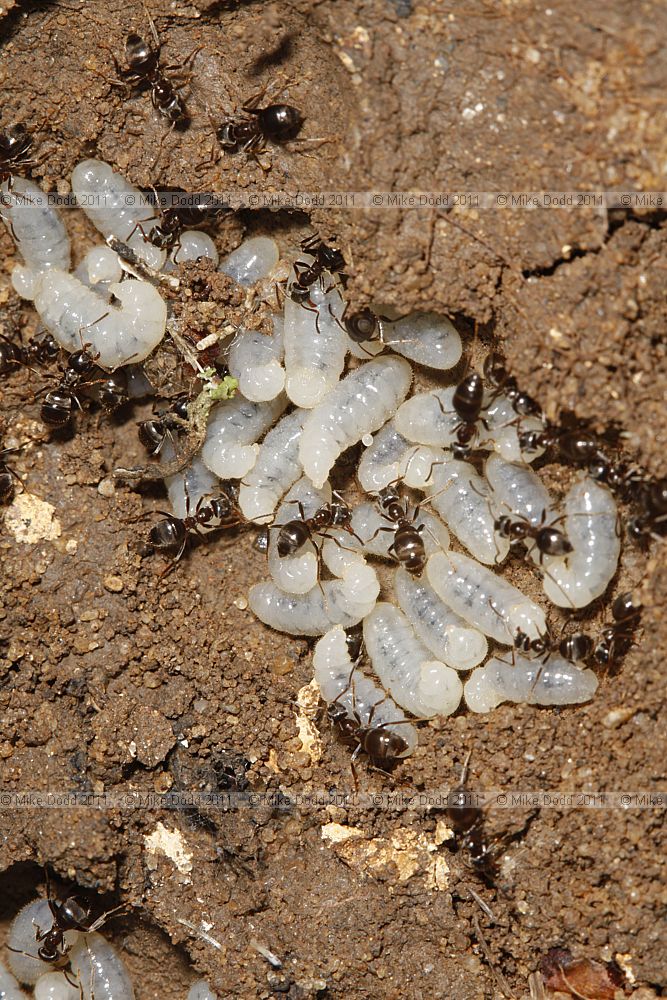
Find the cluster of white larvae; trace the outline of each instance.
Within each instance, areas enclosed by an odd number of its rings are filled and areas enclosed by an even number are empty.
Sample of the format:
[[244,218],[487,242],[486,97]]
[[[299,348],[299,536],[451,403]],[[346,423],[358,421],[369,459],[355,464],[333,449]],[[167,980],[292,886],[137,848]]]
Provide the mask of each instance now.
[[[28,995],[19,984],[33,987],[31,995],[37,1000],[134,1000],[134,992],[127,968],[111,943],[99,932],[66,931],[64,938],[67,974],[60,968],[54,968],[54,963],[41,960],[37,953],[40,944],[36,939],[36,933],[45,934],[53,927],[53,917],[47,899],[41,898],[23,907],[11,924],[7,941],[7,969],[0,961],[0,1000],[27,1000]],[[200,980],[190,987],[186,1000],[217,1000],[205,981]]]
[[[559,608],[583,608],[603,593],[616,571],[620,549],[616,504],[609,490],[581,472],[559,508],[529,463],[539,452],[521,453],[520,433],[543,429],[540,417],[518,415],[503,392],[487,390],[472,446],[488,453],[482,475],[451,452],[461,423],[453,404],[455,382],[432,391],[412,392],[420,366],[432,373],[452,370],[462,358],[461,337],[448,319],[428,313],[381,323],[382,336],[358,344],[348,336],[342,285],[327,273],[312,285],[306,302],[291,297],[295,258],[311,263],[313,256],[298,252],[281,260],[274,241],[262,236],[245,242],[218,267],[258,298],[274,302],[276,281],[286,281],[284,312],[275,316],[272,336],[241,329],[222,347],[240,392],[212,409],[205,444],[186,472],[166,480],[175,515],[186,514],[185,483],[191,512],[200,500],[219,493],[218,479],[240,480],[239,505],[247,521],[269,526],[268,567],[271,579],[250,588],[249,603],[257,617],[276,630],[294,635],[320,636],[314,656],[315,675],[325,701],[344,707],[361,725],[394,724],[411,751],[417,732],[403,721],[403,709],[418,718],[452,714],[464,699],[469,710],[486,713],[504,701],[555,706],[590,700],[598,686],[595,674],[556,655],[531,659],[512,650],[518,633],[537,642],[547,631],[546,612],[497,572],[511,550],[508,539],[499,534],[495,523],[503,514],[537,526],[558,524],[573,548],[566,556],[543,555],[527,540],[528,557],[540,565],[545,596]],[[33,300],[45,326],[68,351],[80,348],[81,330],[109,368],[146,358],[164,335],[167,307],[154,286],[134,278],[121,281],[119,261],[107,246],[90,251],[76,275],[69,275],[69,246],[64,228],[53,207],[36,212],[10,200],[30,183],[15,179],[2,214],[11,227],[25,262],[12,276],[17,291]],[[139,221],[146,233],[155,220],[136,190],[104,163],[86,160],[72,174],[73,191],[90,219],[103,234],[126,242],[156,270],[170,264],[135,228]],[[352,504],[352,533],[336,527],[315,535],[292,555],[277,554],[278,526],[330,504],[340,456],[361,441],[365,447],[355,475],[368,500]],[[409,521],[420,499],[423,506],[415,519],[428,557],[421,576],[397,566],[389,590],[383,594],[373,560],[394,561],[392,522],[380,511],[378,492],[390,485],[419,493],[404,506]],[[349,658],[344,630],[361,623],[366,651],[379,685]],[[197,233],[181,237],[178,261],[206,255],[218,260],[212,240]],[[504,649],[487,659],[489,639]],[[450,547],[450,532],[469,554]]]

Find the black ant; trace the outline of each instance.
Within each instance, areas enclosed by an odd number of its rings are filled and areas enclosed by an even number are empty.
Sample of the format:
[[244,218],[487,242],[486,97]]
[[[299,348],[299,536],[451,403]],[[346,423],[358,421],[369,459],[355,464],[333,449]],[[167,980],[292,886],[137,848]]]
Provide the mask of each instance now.
[[328,529],[339,528],[354,536],[361,543],[351,526],[352,511],[339,494],[336,499],[332,502],[323,505],[315,511],[312,517],[306,517],[304,507],[300,501],[296,501],[300,517],[286,522],[278,527],[277,549],[278,555],[282,558],[295,555],[308,541],[313,541],[313,535],[318,534],[326,535]]
[[299,303],[303,303],[309,299],[311,287],[317,282],[321,284],[324,272],[334,273],[342,273],[346,265],[344,258],[340,250],[327,244],[315,234],[299,243],[302,251],[314,257],[313,262],[296,261],[293,266],[295,276],[290,286],[289,295],[292,300]]
[[[107,410],[115,409],[128,399],[126,374],[122,372],[106,373],[96,364],[96,359],[85,347],[80,351],[70,354],[59,385],[54,389],[47,392],[41,407],[40,415],[43,422],[52,428],[64,428],[71,420],[74,404],[81,409],[81,403],[78,394],[85,389],[88,393],[94,387],[99,402]],[[99,374],[107,377],[97,378]]]
[[520,629],[517,629],[514,639],[514,648],[525,655],[533,654],[541,658],[545,664],[550,656],[556,652],[567,661],[574,664],[586,662],[593,653],[594,643],[591,637],[584,633],[576,633],[555,641],[548,632],[533,639]]
[[296,138],[305,120],[297,108],[286,104],[272,104],[263,108],[257,107],[265,92],[266,88],[243,105],[242,110],[247,117],[225,122],[216,129],[216,136],[221,147],[231,153],[242,151],[255,154],[263,150],[268,142],[280,145]]
[[515,377],[509,374],[502,356],[498,353],[492,352],[485,359],[483,365],[483,373],[486,380],[496,391],[495,395],[505,394],[518,416],[533,416],[542,417],[542,410],[538,403],[528,394],[520,390]]
[[457,384],[452,399],[453,411],[446,411],[443,406],[438,396],[434,396],[443,415],[454,411],[460,420],[454,429],[456,440],[451,448],[455,459],[463,460],[469,457],[473,449],[471,444],[477,432],[477,425],[480,420],[485,424],[484,420],[481,416],[484,399],[484,384],[481,376],[477,372],[467,376]]
[[597,662],[606,666],[614,663],[618,655],[625,651],[633,641],[634,633],[639,625],[642,609],[641,604],[634,604],[631,592],[624,592],[616,597],[611,606],[613,621],[603,626],[600,639],[595,647],[594,656]]
[[539,525],[532,524],[527,518],[508,515],[502,515],[494,520],[494,528],[501,537],[508,539],[511,545],[531,539],[535,544],[540,554],[540,565],[545,555],[554,556],[563,556],[573,551],[573,547],[563,532],[554,526],[556,522],[550,525],[545,525],[546,511],[544,509]]
[[[140,223],[135,226],[142,234],[145,241],[160,249],[169,250],[181,247],[180,238],[184,230],[201,227],[224,211],[229,211],[228,206],[211,202],[201,202],[193,204],[178,203],[178,201],[167,208],[162,210],[160,222],[151,227],[147,235]],[[174,197],[179,198],[185,197],[184,193]]]
[[14,496],[15,490],[15,480],[23,485],[22,479],[18,475],[6,462],[4,457],[20,449],[16,448],[6,448],[0,450],[0,504],[5,504],[10,503]]
[[32,146],[32,137],[28,132],[25,125],[20,122],[7,127],[4,132],[0,132],[0,184],[10,180],[14,169],[19,166],[26,166],[34,162],[29,156]]
[[46,333],[43,337],[31,339],[26,345],[16,343],[4,337],[0,337],[0,375],[6,374],[17,369],[20,365],[29,367],[34,364],[46,364],[56,359],[61,349],[51,334]]
[[210,498],[205,503],[205,497],[200,497],[193,514],[190,514],[190,499],[186,487],[186,516],[181,518],[171,513],[160,510],[154,512],[162,515],[163,519],[154,524],[149,533],[149,542],[158,551],[165,552],[178,551],[161,575],[166,575],[182,557],[190,534],[198,535],[204,538],[204,533],[200,529],[206,526],[210,529],[231,528],[246,522],[231,489],[227,493],[222,483],[222,491],[218,496]]
[[420,511],[420,506],[415,507],[411,517],[408,516],[408,503],[406,499],[402,499],[394,485],[390,484],[378,492],[378,502],[382,515],[392,522],[392,526],[380,526],[367,542],[371,542],[380,532],[394,532],[394,538],[387,551],[396,558],[397,562],[413,575],[420,576],[426,564],[427,557],[422,533],[425,529],[425,524],[415,525]]
[[639,502],[642,512],[631,520],[628,529],[628,533],[633,540],[642,542],[646,541],[651,537],[661,537],[667,529],[667,478],[644,481],[639,487]]
[[138,422],[138,436],[141,443],[153,456],[159,454],[168,436],[175,432],[184,429],[188,421],[188,402],[186,398],[176,401],[170,410],[158,411],[153,418]]

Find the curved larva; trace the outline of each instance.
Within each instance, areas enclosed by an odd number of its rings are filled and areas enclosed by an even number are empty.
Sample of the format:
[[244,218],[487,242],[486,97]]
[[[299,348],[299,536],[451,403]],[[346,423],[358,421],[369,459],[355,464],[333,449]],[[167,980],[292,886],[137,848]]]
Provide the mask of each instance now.
[[[320,639],[314,649],[313,661],[314,675],[323,700],[329,705],[335,702],[345,708],[350,718],[357,718],[363,727],[370,723],[398,733],[407,743],[409,748],[400,756],[405,757],[414,751],[418,742],[417,729],[406,720],[402,711],[385,691],[376,684],[352,663],[348,652],[345,632],[342,626],[335,626]],[[395,722],[396,726],[388,725]]]
[[159,271],[165,263],[166,251],[159,249],[146,240],[139,229],[133,232],[139,224],[147,235],[154,225],[159,224],[159,218],[148,197],[102,160],[88,159],[78,164],[72,172],[71,185],[78,204],[93,224],[106,238],[113,236],[131,247],[137,255],[152,268]]
[[[491,454],[485,462],[485,475],[492,488],[500,514],[510,512],[529,521],[532,525],[551,524],[556,517],[554,503],[545,485],[535,471],[523,462],[507,462],[499,454]],[[508,509],[503,512],[502,505]]]
[[469,670],[478,665],[486,656],[488,649],[487,639],[481,632],[471,626],[442,602],[434,590],[423,578],[417,579],[402,567],[397,570],[394,580],[395,594],[401,609],[408,619],[418,637],[436,658],[457,670]]
[[[39,945],[36,939],[37,928],[42,933],[50,930],[53,925],[53,918],[47,899],[40,898],[28,904],[21,909],[11,924],[7,941],[8,948],[16,950],[8,950],[7,959],[10,969],[19,982],[32,985],[45,973],[53,971],[53,965],[43,961],[36,955]],[[74,931],[66,933],[65,940],[67,945],[74,943],[80,937],[79,932]]]
[[[220,479],[208,469],[197,454],[183,470],[165,478],[165,484],[167,488],[173,514],[177,517],[184,518],[186,514],[186,494],[189,501],[189,513],[193,515],[197,508],[199,501],[206,497],[213,497],[220,493]],[[166,442],[162,450],[162,458],[168,460],[175,454]],[[206,526],[200,526],[200,530],[207,531]]]
[[370,567],[365,567],[365,573],[355,574],[345,581],[337,580],[324,581],[305,595],[286,594],[269,581],[254,585],[249,592],[249,604],[253,612],[262,622],[279,631],[294,635],[323,635],[336,623],[348,628],[362,620],[374,606],[379,590],[377,579]]
[[[80,1000],[81,996],[81,992],[78,987],[73,985],[68,981],[63,972],[52,972],[40,977],[34,987],[33,995],[35,1000]],[[0,988],[0,1000],[4,1000],[4,995]]]
[[299,455],[305,472],[317,487],[321,487],[328,477],[330,470],[341,453],[370,433],[379,429],[392,415],[409,390],[412,379],[412,370],[408,361],[393,357],[383,357],[365,363],[342,379],[310,413],[304,425],[299,448]]
[[112,304],[73,276],[57,269],[53,269],[36,276],[34,303],[44,325],[67,351],[81,350],[82,341],[91,345],[92,353],[99,353],[98,364],[111,369],[145,359],[161,341],[166,329],[167,305],[150,282],[130,280],[108,285],[108,292],[120,305]]
[[16,979],[4,966],[0,961],[0,1000],[27,1000],[27,995],[20,987]]
[[357,478],[364,491],[372,493],[377,492],[389,484],[402,480],[407,485],[413,488],[421,488],[428,480],[433,467],[437,462],[444,461],[446,456],[442,450],[416,445],[405,438],[397,431],[393,421],[389,421],[374,437],[371,445],[363,452],[357,470]]
[[375,673],[397,703],[416,716],[449,715],[455,711],[461,701],[462,685],[457,672],[440,661],[431,659],[431,654],[417,638],[406,617],[391,604],[380,601],[363,621],[364,642]]
[[269,275],[279,262],[279,248],[273,239],[264,236],[260,236],[246,240],[223,260],[219,266],[218,270],[224,273],[243,286],[250,287]]
[[258,523],[269,523],[279,500],[302,474],[303,470],[298,455],[298,446],[307,411],[297,410],[285,416],[269,431],[260,445],[255,465],[246,475],[240,486],[239,495],[239,504],[245,517]]
[[208,984],[205,980],[200,980],[191,986],[187,996],[187,1000],[218,1000],[218,996],[210,988]]
[[249,400],[259,402],[274,399],[285,387],[285,372],[282,366],[283,352],[283,342],[281,328],[281,322],[274,318],[274,331],[270,336],[255,330],[241,330],[235,337],[228,351],[228,364],[231,375],[238,379],[240,392]]
[[[293,301],[288,294],[285,300],[284,315],[285,389],[290,399],[297,405],[307,408],[315,407],[337,383],[344,366],[344,362],[348,347],[348,338],[344,329],[329,311],[329,306],[339,316],[342,312],[342,300],[335,286],[325,291],[317,281],[310,291],[309,300],[304,304]],[[322,281],[332,280],[325,271]]]
[[[396,561],[394,557],[388,550],[394,541],[395,533],[395,525],[379,512],[377,505],[371,502],[364,502],[354,508],[351,521],[352,527],[363,543],[363,550],[366,554]],[[436,551],[449,549],[449,533],[440,519],[431,513],[422,509],[414,522],[417,528],[424,526],[420,533],[427,557]],[[347,544],[355,548],[359,543],[353,538],[349,538]],[[409,508],[409,516],[412,517],[412,508]]]
[[414,362],[434,369],[445,370],[453,368],[461,358],[462,350],[461,338],[452,323],[445,317],[432,313],[415,313],[394,322],[384,324],[383,338],[384,344],[395,352]]
[[72,971],[80,983],[82,1000],[134,1000],[134,993],[127,969],[111,943],[98,933],[82,934],[69,954]]
[[500,395],[495,397],[483,413],[487,432],[484,436],[485,442],[490,442],[497,453],[507,462],[533,461],[544,453],[544,448],[537,448],[528,452],[522,451],[519,444],[519,435],[524,432],[544,430],[544,423],[538,416],[518,416],[507,396]]
[[179,264],[204,258],[210,259],[216,268],[219,261],[219,255],[213,239],[206,233],[195,230],[186,230],[179,238],[180,246],[176,247],[171,256],[174,263]]
[[489,485],[483,477],[477,474],[473,466],[465,461],[452,460],[434,466],[429,486],[424,490],[431,505],[440,515],[451,530],[476,559],[487,564],[499,564],[509,553],[509,541],[496,535],[494,527],[497,512]]
[[546,662],[528,659],[520,655],[515,655],[515,664],[509,663],[497,658],[490,659],[481,667],[474,670],[464,687],[464,698],[471,711],[478,713],[489,712],[505,701],[546,706],[559,706],[586,702],[593,697],[598,686],[598,681],[593,671],[588,669],[584,670],[558,656],[550,656]]
[[71,264],[70,240],[57,208],[49,203],[48,196],[37,184],[19,177],[13,177],[11,181],[0,184],[0,215],[12,235],[28,269],[35,272],[54,267],[68,272]]
[[568,492],[565,501],[565,532],[574,550],[565,557],[544,556],[542,562],[544,567],[543,588],[547,597],[557,606],[582,608],[604,593],[617,569],[621,543],[616,502],[610,490],[585,475],[581,475]]
[[546,632],[546,621],[544,611],[519,590],[481,564],[460,553],[451,551],[447,553],[436,552],[429,558],[426,569],[428,581],[441,599],[459,615],[486,635],[503,644],[513,645],[516,632],[519,628],[531,639],[537,639]]
[[268,565],[272,579],[279,588],[287,593],[296,594],[306,594],[316,586],[318,579],[319,562],[316,546],[312,541],[307,541],[295,554],[282,557],[278,555],[277,546],[280,525],[301,517],[299,503],[306,518],[312,517],[316,510],[331,500],[331,489],[328,482],[322,490],[316,490],[307,478],[303,477],[291,488],[278,508],[273,522],[269,530]]
[[272,425],[288,405],[284,393],[272,400],[258,403],[251,402],[238,393],[233,399],[222,402],[213,410],[208,425],[206,439],[201,452],[204,463],[222,479],[241,478],[251,470],[255,463],[259,451],[258,440]]
[[456,439],[456,430],[461,423],[461,419],[453,408],[453,397],[456,386],[450,386],[446,388],[416,394],[399,407],[394,420],[397,430],[410,441],[425,445],[444,447],[451,445]]

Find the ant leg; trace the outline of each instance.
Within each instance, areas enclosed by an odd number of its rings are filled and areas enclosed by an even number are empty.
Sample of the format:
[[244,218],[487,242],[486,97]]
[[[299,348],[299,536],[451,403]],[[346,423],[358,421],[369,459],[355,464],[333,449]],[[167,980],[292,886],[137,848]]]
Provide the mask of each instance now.
[[391,526],[379,526],[376,530],[363,544],[367,545],[375,539],[380,532],[395,532],[395,527]]
[[172,257],[174,264],[178,264],[177,257],[179,249],[182,249],[182,244],[179,238],[174,248],[174,252]]
[[[144,242],[150,243],[149,238],[144,230],[141,222],[137,222],[134,227],[126,239],[126,242],[129,246],[129,242],[137,230],[140,232],[143,238]],[[142,222],[147,222],[152,221],[151,219],[146,219]]]
[[169,135],[173,132],[175,127],[177,123],[174,121],[168,131],[164,133],[159,144],[158,151],[154,160],[150,168],[151,171],[154,171],[159,160],[161,155],[164,144]]

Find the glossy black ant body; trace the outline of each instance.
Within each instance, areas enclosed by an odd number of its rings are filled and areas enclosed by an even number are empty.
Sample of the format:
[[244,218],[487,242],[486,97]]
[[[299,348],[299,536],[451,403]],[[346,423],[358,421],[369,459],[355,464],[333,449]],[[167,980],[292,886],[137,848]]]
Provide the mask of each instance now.
[[22,122],[7,126],[4,132],[0,132],[0,183],[4,183],[9,180],[17,167],[24,167],[34,162],[29,155],[32,148],[32,138]]
[[341,274],[346,265],[344,258],[340,250],[325,243],[316,234],[300,242],[300,250],[313,256],[314,260],[310,263],[303,261],[296,261],[293,266],[295,276],[290,286],[289,294],[293,301],[302,303],[309,299],[311,287],[317,282],[322,282],[322,277],[325,272]]
[[499,858],[498,844],[487,839],[484,828],[484,810],[477,804],[479,796],[469,791],[468,784],[468,770],[471,753],[469,753],[464,763],[459,784],[448,794],[445,812],[453,833],[457,848],[466,853],[471,869],[493,886],[497,875]]
[[396,558],[397,562],[413,575],[420,576],[426,564],[426,553],[422,533],[425,527],[415,523],[419,515],[420,507],[416,506],[411,517],[408,516],[408,500],[402,499],[395,486],[391,484],[378,491],[378,502],[382,515],[392,522],[392,526],[380,526],[369,540],[373,540],[379,532],[393,532],[394,538],[387,551]]
[[628,533],[633,540],[640,542],[647,542],[650,537],[661,537],[667,530],[667,477],[662,479],[643,481],[637,491],[641,513],[632,519],[628,527]]
[[517,629],[514,639],[514,648],[526,656],[535,655],[542,658],[545,663],[553,653],[557,653],[567,661],[573,663],[582,663],[588,660],[593,653],[594,643],[591,637],[584,633],[577,633],[563,638],[559,641],[553,639],[549,633],[544,634],[532,640],[522,629]]
[[167,438],[173,433],[183,429],[188,420],[188,399],[182,399],[176,401],[170,410],[159,411],[153,418],[138,422],[138,436],[141,443],[153,456],[159,454]]
[[[410,751],[409,742],[393,729],[402,721],[374,724],[375,711],[384,699],[373,704],[369,711],[367,723],[362,722],[354,691],[354,682],[352,673],[348,686],[327,708],[327,715],[331,724],[335,727],[340,737],[347,743],[356,744],[351,761],[352,769],[356,786],[357,782],[354,764],[360,753],[365,752],[373,765],[383,770],[389,770]],[[340,700],[351,688],[353,697],[350,704],[345,704]],[[409,720],[405,719],[404,723],[409,724]]]
[[10,503],[14,496],[15,490],[15,482],[17,481],[23,485],[22,481],[16,472],[9,466],[5,460],[6,456],[18,450],[17,448],[8,448],[0,450],[0,504],[5,504]]
[[352,511],[339,495],[335,495],[335,500],[322,506],[310,517],[306,517],[302,503],[297,501],[300,517],[286,522],[278,527],[277,549],[278,555],[282,558],[295,555],[308,541],[312,541],[315,534],[325,535],[329,529],[339,528],[358,538],[351,526]]
[[47,364],[57,358],[60,348],[52,335],[48,333],[39,338],[33,338],[25,345],[16,343],[4,337],[0,337],[0,375],[8,374],[21,366],[26,366]]
[[[155,225],[146,233],[139,222],[135,227],[142,233],[145,241],[150,243],[159,249],[170,250],[181,246],[180,238],[185,230],[199,228],[213,220],[219,215],[229,210],[227,205],[204,202],[192,204],[182,204],[178,202],[162,210],[160,222]],[[181,194],[181,198],[186,196]]]
[[494,528],[501,537],[508,539],[511,545],[531,539],[535,544],[540,554],[540,564],[544,555],[555,556],[565,556],[574,549],[564,533],[553,525],[545,525],[546,511],[543,511],[541,522],[536,525],[531,523],[527,518],[510,515],[502,515],[494,520]]
[[183,554],[190,534],[206,537],[201,528],[206,527],[210,529],[232,528],[246,521],[238,505],[231,486],[226,492],[222,483],[222,491],[218,496],[208,499],[201,497],[197,504],[194,513],[190,515],[190,499],[186,488],[186,515],[182,518],[168,512],[160,510],[156,511],[163,519],[154,524],[149,533],[149,541],[156,550],[162,552],[176,552],[175,556],[162,575],[170,571]]
[[268,142],[279,145],[295,139],[305,120],[297,108],[286,104],[272,104],[263,108],[257,106],[264,94],[265,89],[241,106],[246,117],[225,122],[216,130],[216,136],[221,147],[231,153],[242,151],[255,154],[263,150]]
[[84,347],[81,351],[73,352],[69,357],[59,385],[46,393],[40,412],[41,420],[50,427],[58,429],[67,426],[71,419],[75,404],[81,410],[80,394],[84,391],[93,396],[109,412],[128,400],[126,374],[121,371],[107,373],[97,365],[95,357]]
[[613,621],[603,626],[600,639],[595,647],[594,656],[597,662],[606,666],[614,663],[617,657],[627,650],[633,640],[634,634],[640,623],[642,608],[641,604],[634,604],[631,592],[624,592],[616,597],[612,604],[611,609]]

